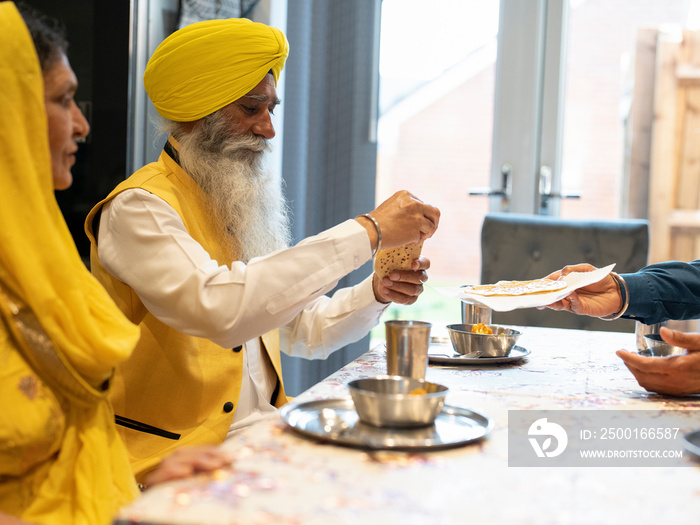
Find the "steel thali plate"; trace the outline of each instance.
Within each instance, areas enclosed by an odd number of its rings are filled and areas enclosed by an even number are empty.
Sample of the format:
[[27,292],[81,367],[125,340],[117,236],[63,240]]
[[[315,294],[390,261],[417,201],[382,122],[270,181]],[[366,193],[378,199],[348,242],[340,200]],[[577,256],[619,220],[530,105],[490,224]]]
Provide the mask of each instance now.
[[692,454],[693,454],[696,460],[700,460],[700,430],[695,430],[697,431],[690,432],[684,435],[683,440],[685,449]]
[[530,355],[530,351],[520,346],[514,346],[511,350],[508,356],[500,357],[466,357],[460,354],[456,353],[450,345],[431,345],[428,354],[429,362],[434,364],[465,365],[475,365],[484,366],[516,362]]
[[[338,398],[299,403],[291,403],[282,408],[280,414],[283,420],[293,429],[304,436],[341,445],[360,448],[406,450],[422,449],[427,450],[457,447],[480,440],[489,434],[494,426],[491,419],[471,410],[446,405],[436,419],[434,424],[426,427],[405,429],[376,427],[360,422],[351,398]],[[347,425],[347,429],[339,433],[331,433],[325,430],[321,416],[322,409],[331,408]]]

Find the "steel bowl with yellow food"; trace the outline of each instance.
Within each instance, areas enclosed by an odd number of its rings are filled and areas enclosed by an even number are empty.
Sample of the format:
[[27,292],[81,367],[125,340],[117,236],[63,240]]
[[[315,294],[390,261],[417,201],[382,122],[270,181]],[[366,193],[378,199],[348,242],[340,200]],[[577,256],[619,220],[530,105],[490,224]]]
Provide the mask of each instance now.
[[507,357],[516,343],[522,332],[511,328],[498,325],[484,325],[479,323],[475,325],[471,324],[453,324],[446,327],[455,352],[470,358],[483,357]]
[[378,427],[386,427],[405,428],[427,426],[433,424],[443,407],[448,390],[446,386],[440,384],[403,376],[379,376],[377,377],[353,380],[347,384],[360,421],[367,424]]

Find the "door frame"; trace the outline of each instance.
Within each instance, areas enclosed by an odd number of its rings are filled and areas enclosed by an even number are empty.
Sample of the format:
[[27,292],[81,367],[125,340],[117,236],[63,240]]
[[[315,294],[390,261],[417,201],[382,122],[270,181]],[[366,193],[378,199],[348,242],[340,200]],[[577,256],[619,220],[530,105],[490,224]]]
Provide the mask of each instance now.
[[[500,7],[494,107],[493,153],[492,157],[490,211],[495,212],[559,215],[561,188],[561,156],[563,136],[566,49],[569,6],[568,0],[501,0]],[[542,174],[547,177],[543,185]],[[547,194],[555,197],[542,197]]]

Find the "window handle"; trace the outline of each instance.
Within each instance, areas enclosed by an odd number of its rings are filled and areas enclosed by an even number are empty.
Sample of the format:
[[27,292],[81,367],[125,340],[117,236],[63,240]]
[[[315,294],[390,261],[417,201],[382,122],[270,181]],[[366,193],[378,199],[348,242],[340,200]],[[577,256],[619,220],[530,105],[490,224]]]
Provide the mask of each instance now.
[[490,187],[474,188],[470,188],[469,195],[475,196],[479,195],[484,196],[499,196],[508,199],[511,193],[511,185],[512,165],[506,163],[501,166],[502,184],[501,189],[495,189]]

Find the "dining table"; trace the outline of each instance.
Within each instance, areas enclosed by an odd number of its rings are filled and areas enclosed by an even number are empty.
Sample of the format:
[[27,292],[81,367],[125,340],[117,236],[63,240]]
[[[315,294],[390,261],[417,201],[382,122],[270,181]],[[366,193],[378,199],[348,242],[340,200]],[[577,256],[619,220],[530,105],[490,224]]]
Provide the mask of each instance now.
[[[644,391],[615,352],[621,349],[636,351],[635,334],[537,327],[515,327],[522,332],[509,360],[485,361],[457,358],[448,342],[436,337],[431,344],[425,380],[448,386],[443,417],[451,415],[437,437],[425,430],[413,441],[385,439],[382,446],[333,433],[327,434],[309,422],[323,405],[352,411],[348,383],[356,379],[386,375],[386,347],[382,342],[372,345],[370,350],[298,396],[280,410],[261,419],[222,443],[232,458],[230,467],[149,488],[138,500],[121,510],[114,524],[230,525],[403,524],[430,525],[473,524],[558,524],[562,525],[633,524],[700,524],[700,450],[691,439],[700,428],[700,396],[675,397]],[[554,462],[555,431],[543,441],[534,428],[558,422],[567,431],[569,447],[589,446],[603,452],[600,460],[588,462],[580,454],[562,465]],[[609,438],[628,439],[631,434],[661,448],[677,451],[655,462],[639,450],[639,441],[619,456],[605,458]],[[585,426],[567,429],[562,416],[586,414]],[[474,423],[470,429],[449,434],[453,421]],[[531,449],[531,457],[513,445],[517,442]],[[401,438],[401,430],[391,430]]]

